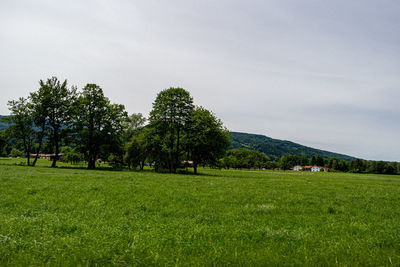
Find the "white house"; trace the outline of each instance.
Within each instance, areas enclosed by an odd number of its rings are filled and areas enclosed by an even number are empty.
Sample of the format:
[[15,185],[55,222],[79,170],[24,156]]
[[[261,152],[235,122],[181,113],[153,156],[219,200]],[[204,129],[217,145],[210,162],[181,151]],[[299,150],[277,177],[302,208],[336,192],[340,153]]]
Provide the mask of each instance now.
[[303,167],[299,165],[297,165],[293,167],[293,170],[296,171],[302,171]]
[[311,172],[320,172],[321,171],[321,167],[314,165],[313,167],[312,165]]

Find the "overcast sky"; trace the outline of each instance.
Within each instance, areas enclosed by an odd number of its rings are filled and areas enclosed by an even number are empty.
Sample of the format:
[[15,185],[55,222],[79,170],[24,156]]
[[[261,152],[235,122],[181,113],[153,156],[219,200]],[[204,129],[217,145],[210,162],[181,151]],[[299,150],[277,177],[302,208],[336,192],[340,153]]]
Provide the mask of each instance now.
[[95,83],[101,86],[112,102],[124,104],[129,113],[141,112],[147,116],[158,91],[171,87],[182,87],[190,91],[196,104],[212,110],[230,130],[261,134],[335,152],[343,153],[366,159],[400,160],[399,130],[400,126],[400,0],[339,0],[331,1],[309,0],[242,1],[232,0],[186,0],[152,1],[106,0],[86,1],[0,0],[0,114],[8,114],[7,101],[23,96],[37,89],[39,80],[55,76],[81,88],[87,83]]

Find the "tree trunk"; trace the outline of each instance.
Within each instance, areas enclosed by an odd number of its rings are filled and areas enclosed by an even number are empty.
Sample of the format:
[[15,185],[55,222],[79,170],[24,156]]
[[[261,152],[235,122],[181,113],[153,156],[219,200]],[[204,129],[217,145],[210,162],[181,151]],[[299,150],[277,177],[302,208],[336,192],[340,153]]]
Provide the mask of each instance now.
[[29,148],[27,144],[26,138],[24,136],[23,143],[24,149],[27,156],[27,165],[30,166],[30,155],[29,155],[30,153]]
[[197,162],[195,161],[193,161],[193,164],[194,174],[197,175]]
[[45,129],[45,123],[43,123],[42,126],[42,130],[40,134],[39,140],[39,144],[36,154],[35,158],[32,164],[32,166],[36,166],[35,165],[39,157],[39,155],[41,148],[43,140]]
[[96,163],[95,159],[91,158],[89,158],[88,163],[88,169],[95,169],[95,161]]
[[55,155],[53,159],[53,161],[51,167],[56,167],[56,163],[58,159],[59,150],[58,129],[54,129],[54,136],[55,150],[56,148],[55,153]]
[[31,152],[27,151],[27,165],[30,166],[30,153]]
[[143,171],[145,162],[143,161],[145,160],[141,161],[140,166],[140,171]]
[[95,155],[97,154],[94,149],[90,145],[88,153],[88,169],[95,169],[96,166],[95,165],[97,156]]
[[174,166],[175,164],[175,169],[174,173],[176,173],[176,170],[180,164],[179,159],[179,155],[180,149],[179,144],[180,146],[180,129],[178,126],[177,133],[177,142],[176,149],[175,162]]

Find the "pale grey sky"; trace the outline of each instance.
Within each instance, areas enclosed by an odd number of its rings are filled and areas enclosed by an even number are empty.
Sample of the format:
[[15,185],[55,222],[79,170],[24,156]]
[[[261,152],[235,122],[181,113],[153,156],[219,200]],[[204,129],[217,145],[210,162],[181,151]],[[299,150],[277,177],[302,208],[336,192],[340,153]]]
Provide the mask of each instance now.
[[38,87],[38,80],[55,76],[81,88],[87,83],[95,83],[101,86],[112,102],[124,104],[129,112],[149,113],[155,96],[160,90],[173,86],[189,89],[196,103],[213,111],[230,130],[262,134],[275,138],[289,140],[313,147],[369,159],[400,160],[399,124],[400,110],[400,0],[339,0],[331,1],[309,0],[274,0],[270,1],[242,0],[180,0],[158,1],[152,0],[134,1],[122,0],[70,1],[40,0],[31,1],[1,0],[0,8],[0,114],[8,114],[6,101],[27,95]]

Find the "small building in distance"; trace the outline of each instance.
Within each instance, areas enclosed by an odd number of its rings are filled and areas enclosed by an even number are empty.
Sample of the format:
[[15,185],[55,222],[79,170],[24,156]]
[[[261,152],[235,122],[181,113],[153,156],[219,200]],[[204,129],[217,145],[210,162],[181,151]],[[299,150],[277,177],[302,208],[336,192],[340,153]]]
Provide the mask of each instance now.
[[329,168],[325,167],[322,168],[324,172],[329,172],[331,170]]
[[297,165],[292,168],[295,171],[300,171],[305,170],[303,171],[318,172],[329,172],[330,170],[329,168],[325,167],[321,167],[316,165],[312,166],[305,166],[303,167],[299,165]]
[[321,171],[321,167],[315,165],[311,167],[311,172],[320,172]]
[[304,166],[304,170],[307,171],[311,171],[312,167],[313,166]]
[[297,165],[293,167],[293,170],[296,171],[302,171],[303,167],[299,165]]

